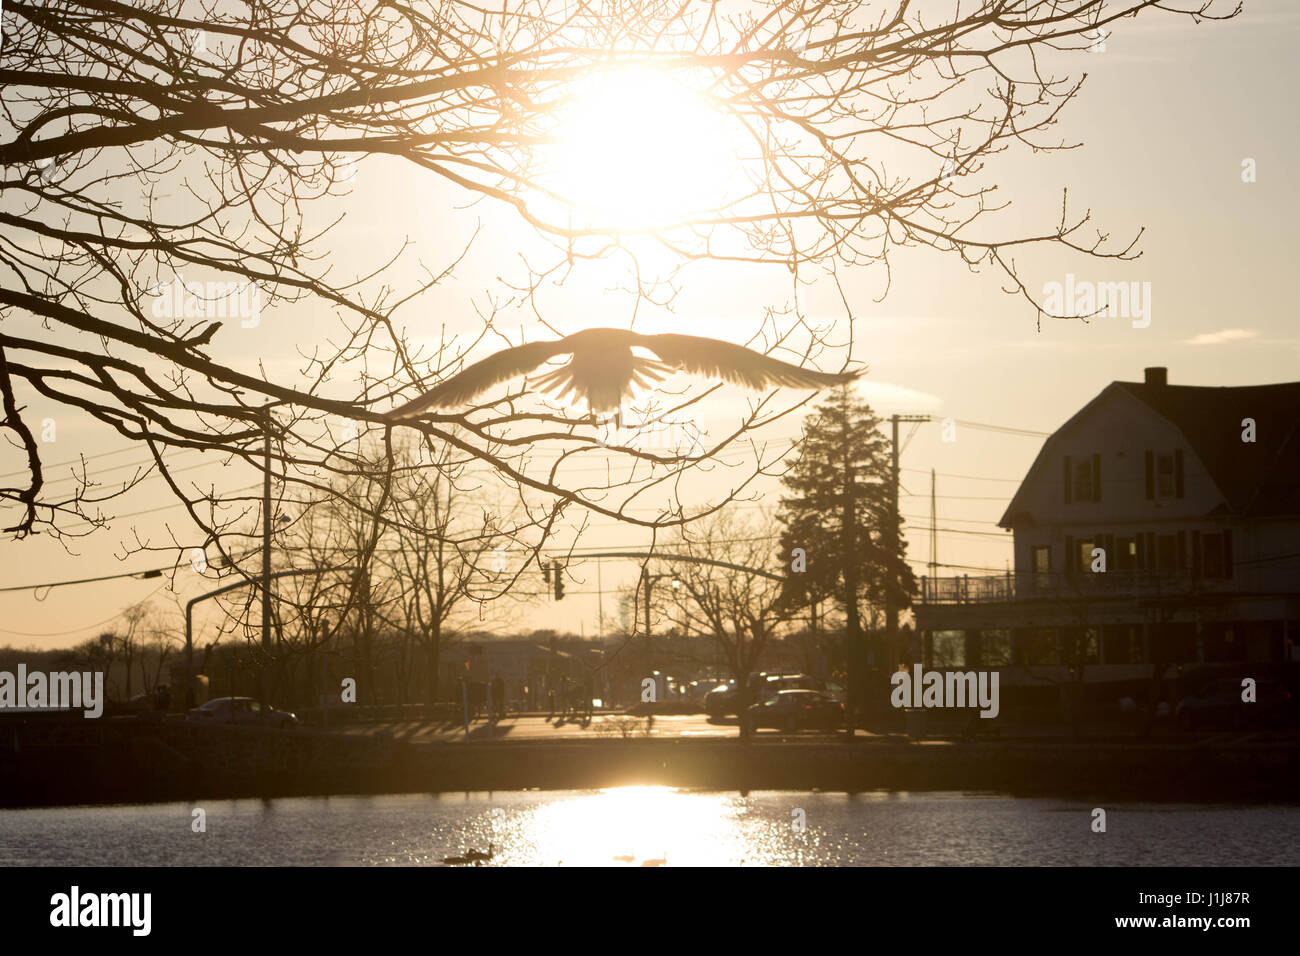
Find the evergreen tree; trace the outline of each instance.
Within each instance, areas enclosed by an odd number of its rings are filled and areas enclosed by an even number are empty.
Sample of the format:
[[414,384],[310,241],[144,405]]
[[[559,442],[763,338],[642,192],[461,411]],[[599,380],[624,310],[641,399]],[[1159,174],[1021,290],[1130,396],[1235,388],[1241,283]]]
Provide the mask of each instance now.
[[[783,479],[786,490],[777,515],[782,524],[781,558],[790,571],[784,600],[791,606],[806,606],[830,599],[844,612],[844,655],[849,667],[850,713],[862,711],[864,686],[870,670],[884,675],[893,668],[896,651],[877,641],[868,644],[862,622],[864,614],[884,607],[890,595],[900,611],[908,607],[915,580],[905,560],[905,545],[899,525],[891,527],[890,442],[881,430],[882,420],[845,386],[805,420],[802,454]],[[795,549],[803,549],[803,571]]]

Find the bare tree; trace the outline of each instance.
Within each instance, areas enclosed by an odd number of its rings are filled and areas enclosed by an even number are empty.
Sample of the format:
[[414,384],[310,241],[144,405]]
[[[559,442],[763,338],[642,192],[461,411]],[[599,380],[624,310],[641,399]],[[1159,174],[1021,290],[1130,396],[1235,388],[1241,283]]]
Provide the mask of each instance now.
[[[458,256],[395,287],[392,265],[410,258],[405,240],[360,267],[330,255],[330,206],[359,162],[400,162],[454,193],[500,206],[529,228],[502,287],[551,329],[539,291],[593,261],[627,266],[630,320],[640,302],[668,302],[688,266],[701,261],[772,264],[799,283],[839,264],[884,266],[896,248],[919,245],[1000,274],[1009,289],[1038,306],[1012,255],[1024,246],[1059,245],[1087,256],[1131,257],[1133,243],[1111,244],[1065,201],[1044,228],[1023,232],[999,222],[984,161],[1001,151],[1069,148],[1049,131],[1081,84],[1066,68],[1120,19],[1170,8],[1163,0],[980,0],[934,12],[904,0],[888,3],[743,0],[731,5],[608,0],[582,5],[536,0],[496,9],[457,0],[416,7],[396,0],[252,0],[236,5],[177,0],[129,6],[112,0],[9,0],[0,84],[0,220],[6,235],[0,250],[0,426],[24,463],[25,480],[0,488],[4,530],[13,536],[87,534],[111,519],[97,507],[155,473],[185,507],[189,525],[164,544],[137,541],[135,549],[218,548],[220,574],[244,574],[254,496],[183,480],[171,459],[187,449],[239,464],[251,480],[272,469],[280,496],[328,495],[335,477],[380,481],[370,461],[352,451],[349,428],[391,434],[390,407],[447,375],[469,353],[504,339],[490,305],[473,340],[413,346],[405,319],[457,265]],[[798,409],[806,399],[757,398],[731,431],[697,453],[661,454],[602,444],[588,413],[525,400],[518,388],[411,426],[503,477],[544,531],[570,506],[650,529],[678,527],[698,516],[677,503],[647,518],[639,501],[733,449],[751,453],[747,486],[782,460],[753,440],[753,431]],[[551,173],[581,90],[636,70],[666,78],[735,135],[737,168],[721,193],[669,217],[636,222],[599,213]],[[72,491],[59,490],[41,451],[38,404],[83,412],[148,452],[139,472],[117,486],[100,483],[83,460],[71,466]],[[284,382],[231,340],[232,328],[271,312],[291,321],[310,316],[298,379]],[[750,344],[809,363],[852,349],[852,329],[811,326],[797,310],[767,313]],[[615,456],[643,467],[592,485],[569,467]],[[677,266],[656,278],[638,266],[646,247]],[[1201,19],[1235,14],[1208,0],[1180,11]],[[684,393],[675,408],[688,410],[708,389]],[[540,443],[555,457],[528,456]]]
[[117,656],[124,665],[124,696],[128,701],[132,696],[132,669],[137,659],[141,655],[142,647],[147,635],[152,632],[157,610],[146,600],[128,606],[122,613],[123,631],[114,635],[117,646]]
[[438,700],[441,653],[465,621],[480,617],[490,605],[493,618],[501,624],[502,598],[538,555],[520,536],[531,529],[518,526],[508,508],[495,511],[487,499],[487,482],[473,482],[448,446],[440,447],[431,462],[409,455],[393,499],[392,546],[382,558],[382,563],[395,582],[404,631],[413,637],[424,656],[426,680],[425,699],[429,704]]
[[[349,662],[367,700],[374,701],[377,640],[383,639],[396,645],[399,697],[409,678],[412,648],[422,654],[426,677],[425,700],[436,700],[440,653],[457,627],[493,602],[492,619],[500,624],[503,611],[498,603],[537,553],[524,537],[534,531],[532,518],[512,507],[509,496],[500,507],[490,500],[490,489],[501,483],[473,477],[458,454],[438,443],[407,441],[392,449],[391,470],[380,470],[381,480],[362,475],[336,480],[330,494],[307,501],[283,503],[279,519],[285,525],[273,541],[273,568],[296,573],[278,580],[273,603],[280,670],[293,670],[299,660],[319,659],[314,670],[325,672],[324,654]],[[242,619],[245,610],[236,604],[229,609],[232,628]],[[388,452],[373,446],[368,453],[379,462]]]
[[[1054,242],[1091,255],[1129,256],[1131,244],[1111,249],[1063,204],[1058,223],[1033,234],[978,234],[973,224],[997,209],[981,173],[987,157],[1007,149],[1066,148],[1045,137],[1081,82],[1055,71],[1119,20],[1168,6],[1155,0],[984,0],[941,12],[916,10],[910,2],[741,2],[727,8],[637,0],[572,6],[544,0],[495,9],[453,0],[427,7],[314,0],[257,0],[233,6],[174,0],[134,7],[107,0],[17,0],[7,6],[0,151],[5,196],[0,377],[6,426],[28,457],[29,482],[3,493],[19,510],[10,533],[56,530],[68,516],[83,517],[90,489],[68,496],[47,495],[39,447],[19,403],[19,383],[61,405],[78,408],[146,446],[163,474],[165,448],[215,449],[254,463],[264,428],[273,428],[285,463],[347,470],[322,426],[328,416],[383,423],[383,409],[397,392],[443,374],[454,358],[410,349],[397,315],[443,274],[400,292],[382,285],[383,261],[354,280],[334,281],[305,205],[340,188],[357,161],[381,155],[402,160],[461,191],[505,205],[548,242],[518,290],[523,297],[581,261],[633,255],[627,237],[642,235],[683,264],[703,259],[773,263],[797,274],[823,262],[882,263],[897,246],[921,245],[1001,270],[1016,292],[1032,299],[1010,256],[1019,246]],[[548,175],[574,97],[612,71],[651,70],[682,86],[742,137],[744,167],[731,192],[672,221],[640,225],[594,217]],[[289,385],[218,359],[225,296],[211,296],[184,315],[158,314],[156,289],[185,270],[258,290],[269,310],[301,302],[339,315],[335,345],[305,353],[302,382]],[[469,426],[464,415],[436,416],[424,428],[443,437],[449,420],[467,425],[465,449],[530,487],[568,498],[575,492],[546,477],[526,476],[499,456],[526,436],[502,440],[493,430],[519,417],[495,412]],[[569,415],[532,418],[543,430],[526,435],[585,448]],[[169,479],[197,526],[216,540],[211,501]],[[360,395],[328,395],[324,385],[347,370],[358,374]],[[804,343],[767,342],[808,356],[821,348],[817,334]],[[1181,12],[1201,18],[1233,15],[1203,2]],[[268,401],[285,410],[273,424],[261,412]],[[635,520],[588,495],[584,503]]]
[[[668,616],[687,633],[705,634],[717,643],[737,683],[741,733],[747,735],[746,709],[752,701],[748,682],[767,644],[781,626],[790,620],[793,613],[788,601],[783,600],[783,581],[713,565],[682,562],[675,567],[680,585]],[[678,533],[673,552],[776,573],[770,536],[763,532],[771,523],[742,519],[733,510],[705,519]]]

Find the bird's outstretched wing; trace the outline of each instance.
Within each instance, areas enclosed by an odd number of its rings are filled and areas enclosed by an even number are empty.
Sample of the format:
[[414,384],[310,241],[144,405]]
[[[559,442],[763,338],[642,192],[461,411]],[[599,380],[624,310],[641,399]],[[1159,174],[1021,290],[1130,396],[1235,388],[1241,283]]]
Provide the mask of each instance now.
[[432,408],[444,408],[466,405],[476,396],[496,384],[526,374],[552,357],[572,350],[572,346],[560,340],[525,344],[500,351],[468,366],[452,377],[441,382],[436,387],[390,413],[393,417],[402,418],[421,413]]
[[799,367],[733,343],[710,338],[678,334],[639,335],[635,344],[651,349],[665,362],[690,373],[722,380],[754,389],[775,385],[802,388],[819,388],[844,384],[857,378],[862,370],[843,373],[828,373]]

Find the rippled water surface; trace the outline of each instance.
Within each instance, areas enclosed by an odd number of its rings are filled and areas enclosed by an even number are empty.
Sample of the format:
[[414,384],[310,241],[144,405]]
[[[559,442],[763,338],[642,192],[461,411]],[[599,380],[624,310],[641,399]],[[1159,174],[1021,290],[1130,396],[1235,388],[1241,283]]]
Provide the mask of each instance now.
[[[441,865],[444,859],[491,848],[493,865],[563,865],[1295,865],[1300,862],[1300,807],[1120,803],[1107,807],[1107,833],[1092,833],[1092,806],[1064,800],[957,793],[871,793],[854,795],[800,792],[724,793],[636,787],[594,791],[519,792],[252,800],[134,806],[0,810],[0,865]],[[206,811],[206,833],[191,830],[196,806]]]

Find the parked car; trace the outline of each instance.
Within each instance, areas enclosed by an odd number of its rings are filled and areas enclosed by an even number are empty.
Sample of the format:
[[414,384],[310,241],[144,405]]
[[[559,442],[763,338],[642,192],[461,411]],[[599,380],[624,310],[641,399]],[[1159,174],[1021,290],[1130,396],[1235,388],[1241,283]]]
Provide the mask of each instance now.
[[719,719],[736,713],[738,697],[736,682],[733,680],[718,684],[704,695],[703,702],[704,709],[711,719]]
[[751,729],[770,728],[785,731],[809,729],[833,730],[843,725],[844,709],[843,705],[824,692],[810,689],[785,689],[778,692],[766,700],[751,706],[748,713]]
[[[763,672],[749,676],[750,701],[762,703],[784,690],[801,690],[826,691],[826,683],[802,673],[771,673]],[[740,704],[739,688],[735,679],[716,687],[705,696],[704,707],[710,718],[717,719],[727,716],[739,716]]]
[[798,673],[786,674],[769,674],[765,673],[759,675],[755,688],[755,700],[761,703],[783,690],[813,690],[820,691],[825,690],[824,682],[805,674]]
[[710,691],[718,686],[718,680],[692,680],[684,687],[684,699],[689,703],[702,705],[705,698]]
[[259,701],[246,697],[225,697],[212,699],[199,707],[188,710],[186,718],[217,723],[230,723],[244,725],[256,725],[287,729],[297,727],[298,721],[295,714],[285,711],[280,711],[269,705],[263,708]]
[[1243,688],[1240,678],[1225,678],[1211,682],[1199,691],[1181,700],[1176,707],[1175,714],[1178,730],[1208,729],[1217,730],[1277,727],[1293,724],[1297,715],[1291,693],[1278,682],[1266,679],[1256,681],[1255,702],[1242,701]]

